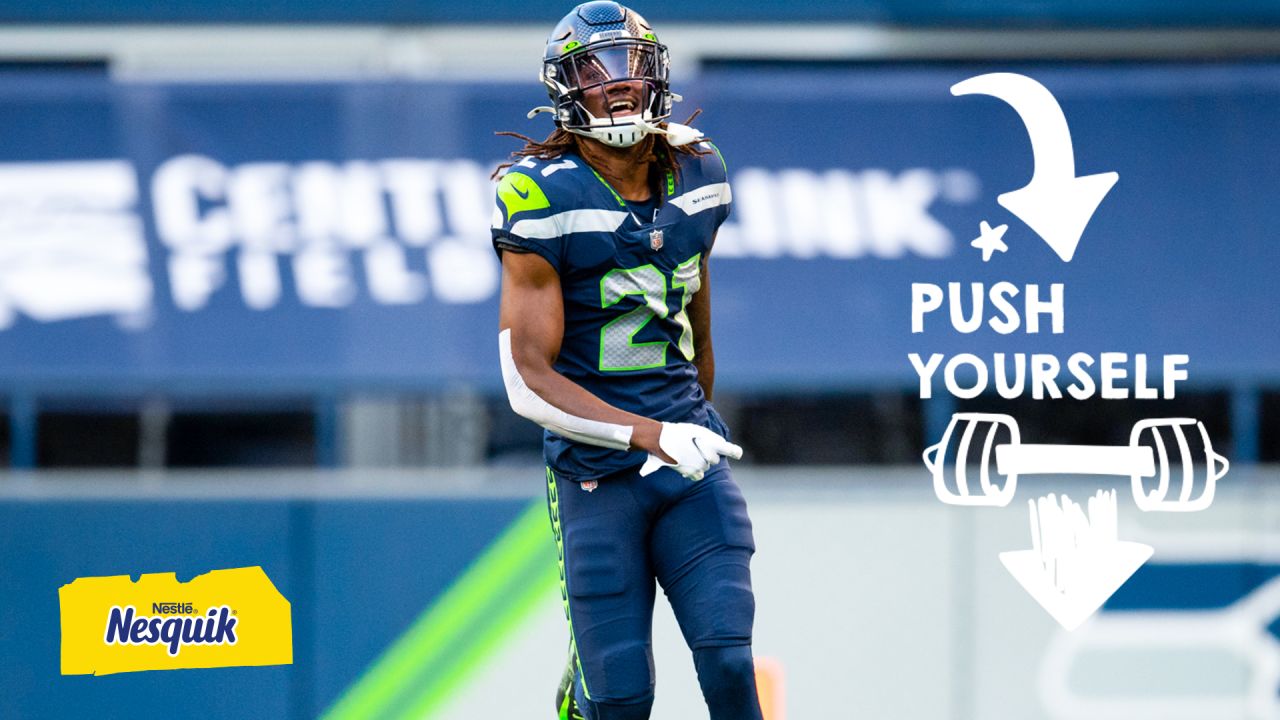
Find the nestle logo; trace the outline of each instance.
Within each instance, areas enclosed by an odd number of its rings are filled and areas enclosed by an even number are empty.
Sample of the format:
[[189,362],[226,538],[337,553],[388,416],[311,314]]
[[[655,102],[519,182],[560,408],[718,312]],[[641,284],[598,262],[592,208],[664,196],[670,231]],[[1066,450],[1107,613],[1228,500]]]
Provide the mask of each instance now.
[[161,602],[163,603],[153,603],[152,608],[152,613],[159,615],[188,614],[193,614],[193,603]]

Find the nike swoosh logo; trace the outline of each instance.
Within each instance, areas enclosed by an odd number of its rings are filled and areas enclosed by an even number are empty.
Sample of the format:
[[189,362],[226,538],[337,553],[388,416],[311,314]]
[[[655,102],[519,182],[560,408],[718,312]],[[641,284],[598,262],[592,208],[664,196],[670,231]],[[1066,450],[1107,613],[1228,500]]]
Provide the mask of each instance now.
[[513,184],[512,188],[514,191],[521,199],[525,200],[529,199],[530,190],[521,191],[521,189],[517,187]]

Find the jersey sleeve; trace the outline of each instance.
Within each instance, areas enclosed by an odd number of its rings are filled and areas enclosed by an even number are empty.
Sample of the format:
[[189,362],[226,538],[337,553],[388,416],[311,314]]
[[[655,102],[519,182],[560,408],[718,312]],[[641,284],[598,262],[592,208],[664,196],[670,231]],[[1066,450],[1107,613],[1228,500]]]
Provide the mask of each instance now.
[[704,144],[713,152],[702,157],[704,173],[710,183],[722,183],[721,203],[716,209],[716,220],[715,225],[717,229],[729,216],[732,204],[732,192],[728,181],[727,166],[718,147],[709,141]]
[[544,258],[560,274],[564,261],[565,242],[550,202],[544,191],[531,176],[517,171],[509,171],[502,177],[497,186],[491,229],[492,240],[496,252],[500,255],[503,250],[535,253]]

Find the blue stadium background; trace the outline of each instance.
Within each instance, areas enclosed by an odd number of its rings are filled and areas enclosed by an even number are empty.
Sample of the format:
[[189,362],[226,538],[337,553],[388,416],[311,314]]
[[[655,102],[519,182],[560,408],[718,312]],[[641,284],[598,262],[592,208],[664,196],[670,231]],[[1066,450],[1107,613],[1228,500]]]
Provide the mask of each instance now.
[[[468,687],[427,680],[454,670],[428,651],[471,652],[473,644],[429,640],[439,599],[475,575],[494,539],[514,537],[539,492],[537,430],[507,411],[495,359],[497,262],[488,247],[489,173],[517,143],[494,131],[547,132],[523,113],[544,100],[533,66],[542,34],[568,7],[546,3],[222,3],[0,3],[0,137],[0,457],[11,470],[0,474],[0,663],[9,674],[0,717],[80,717],[94,707],[122,717],[447,717]],[[945,621],[924,600],[903,600],[900,633],[939,622],[939,631],[910,648],[946,661],[926,707],[867,697],[855,709],[887,717],[1076,717],[1097,710],[1047,690],[1064,642],[1013,588],[981,574],[995,531],[935,509],[918,453],[938,438],[954,410],[1002,410],[1018,416],[1025,436],[1060,442],[1124,443],[1136,418],[1190,414],[1204,420],[1239,484],[1207,519],[1141,526],[1144,533],[1174,533],[1167,567],[1148,570],[1102,614],[1205,612],[1257,594],[1275,574],[1280,440],[1279,164],[1273,146],[1280,105],[1280,12],[1271,2],[963,3],[905,1],[837,3],[655,3],[638,7],[685,57],[675,83],[726,157],[736,205],[714,257],[718,402],[748,453],[742,466],[759,531],[822,522],[805,498],[828,497],[855,526],[861,508],[906,509],[904,524],[815,546],[785,534],[771,547],[782,558],[838,556],[844,543],[893,545],[903,562],[931,566],[921,583],[944,599]],[[294,607],[294,666],[67,678],[58,675],[58,587],[80,576],[176,571],[179,575],[261,564]],[[1076,353],[1189,354],[1189,377],[1172,401],[949,401],[940,386],[923,402],[907,354]],[[1078,174],[1120,173],[1068,266],[995,200],[1031,177],[1031,152],[1019,117],[992,98],[950,96],[953,83],[989,71],[1023,72],[1058,97],[1072,130]],[[1065,334],[954,333],[940,314],[923,335],[910,332],[910,283],[991,282],[1066,283]],[[827,648],[788,660],[792,718],[848,710],[806,683],[808,668],[857,663]],[[1035,643],[1015,652],[974,641],[988,596],[1015,619],[994,636],[1028,626]],[[1192,676],[1253,678],[1272,650],[1262,639],[1235,671],[1209,654],[1189,661]],[[360,689],[389,656],[422,660],[394,698]],[[982,220],[1008,224],[1009,252],[986,264],[968,245]],[[939,518],[943,555],[904,537],[921,517]],[[1017,694],[982,684],[990,668],[1029,667]],[[1229,587],[1220,602],[1168,597],[1198,584]],[[466,671],[500,677],[502,650],[488,649]],[[520,567],[545,568],[551,556],[529,536]],[[853,628],[879,609],[830,613]],[[857,576],[828,603],[856,605]],[[1241,699],[1238,712],[1201,717],[1266,717]],[[1169,717],[1158,703],[1129,717]],[[758,583],[781,577],[766,557]],[[486,587],[495,600],[524,581]],[[509,717],[546,717],[521,705]],[[911,583],[893,574],[872,584]]]

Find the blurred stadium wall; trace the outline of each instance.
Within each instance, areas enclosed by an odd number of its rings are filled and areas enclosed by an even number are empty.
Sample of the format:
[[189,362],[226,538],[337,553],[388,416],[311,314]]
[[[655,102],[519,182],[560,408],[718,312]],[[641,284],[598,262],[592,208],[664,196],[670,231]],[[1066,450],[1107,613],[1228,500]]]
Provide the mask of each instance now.
[[[760,652],[785,669],[789,718],[1266,718],[1280,716],[1275,470],[1259,464],[1280,460],[1280,262],[1274,129],[1280,117],[1280,9],[1267,2],[879,2],[637,4],[672,48],[675,84],[727,158],[736,204],[714,253],[718,405],[749,454],[739,466],[757,525]],[[516,144],[493,131],[546,132],[523,114],[545,99],[534,78],[546,31],[570,3],[149,2],[0,3],[0,463],[0,593],[0,664],[8,674],[0,717],[75,717],[106,706],[135,717],[543,717],[565,652],[550,543],[539,513],[538,430],[508,411],[493,356],[498,266],[488,244],[492,169]],[[1033,441],[1124,444],[1135,420],[1155,415],[1199,417],[1234,466],[1213,509],[1187,518],[1121,517],[1124,537],[1150,538],[1158,554],[1085,630],[1063,634],[998,566],[996,551],[1026,545],[1020,502],[1002,512],[957,513],[935,502],[919,457],[957,409],[1010,412]],[[214,568],[261,564],[294,606],[294,666],[59,678],[55,588],[79,576],[176,571],[182,579]],[[1007,107],[949,95],[953,83],[991,69],[1025,72],[1051,88],[1068,115],[1080,174],[1116,170],[1122,178],[1093,220],[1069,272],[1022,226],[1011,223],[1011,251],[993,273],[966,247],[1001,193],[1024,185],[1032,170],[1023,127]],[[1190,354],[1190,378],[1173,401],[921,401],[908,352]],[[909,333],[910,282],[1067,282],[1067,334],[1048,337]],[[660,717],[698,717],[696,684],[668,610],[656,627]]]

